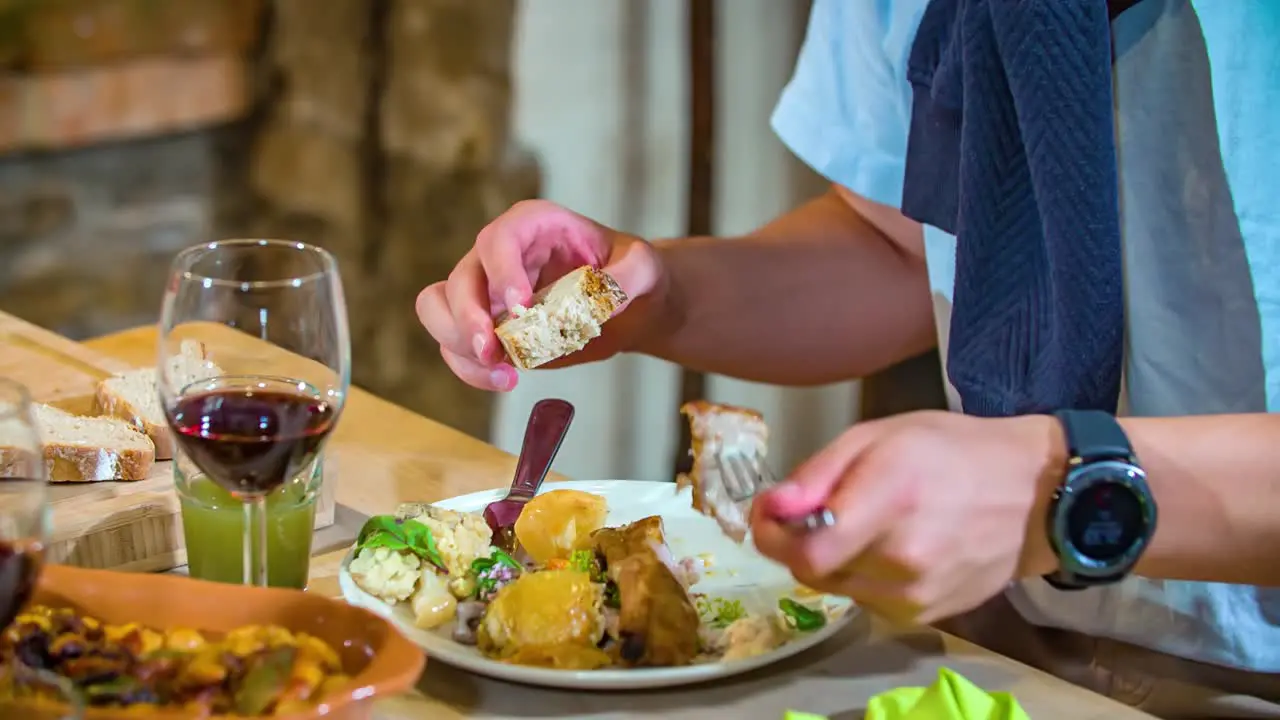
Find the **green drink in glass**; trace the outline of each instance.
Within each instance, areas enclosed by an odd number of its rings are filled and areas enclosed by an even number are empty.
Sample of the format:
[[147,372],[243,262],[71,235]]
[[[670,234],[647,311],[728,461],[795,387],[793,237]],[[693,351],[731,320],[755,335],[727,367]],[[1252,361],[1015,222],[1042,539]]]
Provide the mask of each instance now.
[[[244,577],[245,512],[242,503],[199,471],[188,459],[176,458],[174,467],[183,523],[189,573],[192,577],[241,585]],[[314,464],[266,497],[267,578],[268,586],[303,589],[307,585],[317,500],[322,480],[322,462],[318,457]]]

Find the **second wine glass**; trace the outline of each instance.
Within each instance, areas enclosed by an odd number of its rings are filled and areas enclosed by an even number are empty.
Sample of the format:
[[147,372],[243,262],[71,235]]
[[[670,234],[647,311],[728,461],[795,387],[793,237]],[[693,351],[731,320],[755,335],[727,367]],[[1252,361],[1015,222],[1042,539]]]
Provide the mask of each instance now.
[[47,468],[33,404],[27,390],[15,381],[0,377],[0,717],[30,717],[36,710],[25,703],[52,700],[57,704],[41,717],[56,717],[60,720],[75,720],[82,717],[84,698],[71,681],[50,671],[52,665],[50,656],[15,643],[14,622],[34,595],[45,560],[44,554],[52,520],[48,497]]
[[158,369],[160,399],[178,448],[207,478],[243,504],[243,583],[267,585],[267,496],[312,466],[339,418],[350,383],[350,345],[345,302],[336,261],[327,251],[304,243],[257,239],[218,241],[190,248],[175,257],[161,310]]

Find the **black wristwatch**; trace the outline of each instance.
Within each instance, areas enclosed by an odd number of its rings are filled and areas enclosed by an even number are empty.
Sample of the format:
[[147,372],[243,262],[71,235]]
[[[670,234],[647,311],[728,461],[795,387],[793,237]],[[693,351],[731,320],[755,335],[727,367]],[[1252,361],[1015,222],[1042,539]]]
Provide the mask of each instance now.
[[1074,590],[1118,582],[1129,574],[1145,550],[1156,528],[1157,508],[1146,481],[1146,477],[1120,424],[1108,413],[1090,410],[1065,410],[1054,413],[1065,433],[1069,456],[1065,477],[1049,504],[1047,527],[1048,540],[1058,558],[1059,569],[1043,578],[1057,589]]

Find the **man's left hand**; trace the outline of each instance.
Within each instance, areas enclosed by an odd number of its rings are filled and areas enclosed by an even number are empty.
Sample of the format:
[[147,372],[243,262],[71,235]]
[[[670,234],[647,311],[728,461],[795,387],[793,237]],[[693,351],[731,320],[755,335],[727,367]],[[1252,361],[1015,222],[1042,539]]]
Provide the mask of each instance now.
[[[917,412],[856,425],[790,475],[787,481],[754,500],[751,521],[755,543],[762,553],[788,566],[799,582],[820,591],[846,596],[895,621],[928,623],[970,610],[1002,591],[1013,579],[1051,571],[1056,563],[1044,537],[1048,499],[1065,467],[1066,455],[1060,426],[1051,416],[984,419],[943,412]],[[824,506],[835,514],[836,525],[806,534],[779,524],[778,518],[797,518]]]

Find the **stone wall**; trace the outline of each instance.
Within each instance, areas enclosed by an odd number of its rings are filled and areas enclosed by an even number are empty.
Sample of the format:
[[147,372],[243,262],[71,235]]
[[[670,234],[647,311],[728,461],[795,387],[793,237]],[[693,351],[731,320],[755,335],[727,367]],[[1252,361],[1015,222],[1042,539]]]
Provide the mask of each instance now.
[[457,382],[417,320],[413,303],[422,286],[443,278],[473,242],[477,231],[511,202],[537,194],[537,163],[511,148],[508,130],[511,91],[509,71],[515,0],[325,0],[326,12],[318,13],[314,0],[276,0],[274,26],[265,50],[263,85],[270,91],[249,156],[249,183],[257,200],[249,224],[255,234],[307,239],[327,247],[340,259],[351,308],[355,383],[472,434],[488,437],[492,398]]
[[[514,201],[537,194],[537,162],[511,147],[508,129],[514,0],[276,0],[266,3],[265,34],[249,59],[246,87],[253,89],[252,111],[239,120],[211,128],[76,149],[0,156],[0,308],[77,338],[154,321],[168,260],[178,248],[215,237],[243,236],[285,237],[323,245],[340,258],[350,308],[357,385],[475,435],[488,437],[491,397],[466,388],[451,375],[413,314],[414,297],[425,284],[444,278],[486,221]],[[5,113],[5,96],[0,91],[0,117]]]
[[155,321],[169,261],[182,248],[213,237],[213,195],[220,174],[215,154],[216,132],[195,132],[124,143],[113,143],[83,149],[0,158],[0,308],[66,335],[81,338]]

